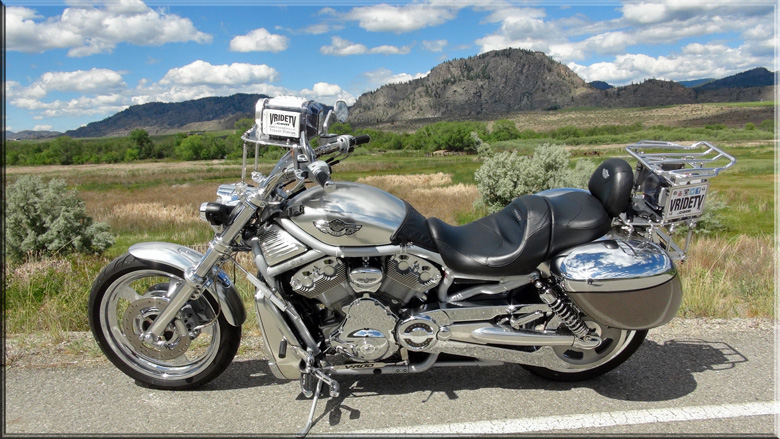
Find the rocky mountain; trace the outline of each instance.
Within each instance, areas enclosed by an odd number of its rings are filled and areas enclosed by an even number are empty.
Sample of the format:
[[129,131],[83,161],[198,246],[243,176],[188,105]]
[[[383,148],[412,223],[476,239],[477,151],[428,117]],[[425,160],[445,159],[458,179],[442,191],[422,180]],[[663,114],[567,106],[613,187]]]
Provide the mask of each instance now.
[[[542,53],[519,49],[503,49],[464,59],[449,61],[434,67],[428,76],[399,84],[390,84],[360,96],[351,111],[349,121],[356,126],[399,121],[480,118],[527,110],[551,110],[583,106],[596,107],[636,107],[685,104],[701,102],[727,102],[774,99],[774,82],[732,81],[732,77],[708,83],[706,88],[690,88],[676,82],[651,79],[638,84],[608,88],[606,83],[588,84],[567,67]],[[749,79],[765,78],[766,74],[744,72]],[[737,88],[723,88],[724,84],[743,83]],[[746,87],[754,83],[761,86]]]
[[527,110],[553,109],[584,105],[590,101],[586,98],[594,89],[567,67],[554,61],[543,53],[517,49],[507,49],[491,52],[468,58],[449,61],[434,67],[427,76],[404,83],[386,85],[375,91],[362,94],[350,111],[349,121],[355,124],[374,123],[392,120],[432,119],[445,117],[452,118],[466,118],[489,114],[495,114]]
[[34,140],[41,139],[58,137],[63,135],[63,133],[55,131],[27,130],[23,130],[18,132],[6,131],[4,133],[4,140]]
[[65,135],[76,137],[126,136],[132,129],[143,128],[151,135],[173,133],[185,131],[198,131],[232,129],[236,121],[242,118],[254,116],[254,110],[257,100],[267,95],[251,94],[237,94],[227,97],[210,97],[175,103],[162,103],[158,102],[132,106],[116,114],[101,121],[91,123],[75,130],[66,131]]

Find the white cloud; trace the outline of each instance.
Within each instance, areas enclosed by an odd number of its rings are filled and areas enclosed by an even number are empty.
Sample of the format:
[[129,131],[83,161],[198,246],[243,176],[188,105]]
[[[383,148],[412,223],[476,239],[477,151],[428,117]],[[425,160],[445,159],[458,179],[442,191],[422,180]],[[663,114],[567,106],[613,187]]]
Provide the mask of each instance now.
[[342,16],[344,19],[358,21],[360,27],[373,32],[386,32],[405,33],[428,27],[437,26],[455,18],[459,8],[453,5],[438,5],[432,3],[417,3],[401,6],[395,6],[384,4],[356,7]]
[[319,82],[314,85],[312,89],[302,89],[298,95],[329,105],[333,105],[338,100],[343,100],[349,105],[353,104],[356,100],[354,96],[337,85],[324,82]]
[[[582,14],[555,20],[548,20],[543,9],[510,7],[483,7],[491,12],[484,21],[488,23],[499,23],[499,27],[492,33],[476,40],[481,53],[511,47],[543,52],[568,65],[587,81],[603,80],[620,85],[653,77],[679,80],[727,76],[757,66],[773,66],[776,45],[773,7],[769,2],[744,5],[725,0],[697,0],[682,2],[672,0],[646,1],[625,3],[619,10],[623,15],[613,19],[594,22]],[[676,44],[686,39],[697,41],[665,56],[650,56],[631,49],[639,47]],[[729,33],[741,35],[744,41],[735,43]],[[587,65],[583,60],[593,59],[600,54],[600,61]],[[612,61],[602,61],[605,56],[614,56]],[[715,43],[712,38],[730,38]]]
[[342,30],[345,26],[338,24],[320,23],[308,26],[296,32],[297,33],[316,35],[324,34],[333,31]]
[[644,24],[660,22],[666,18],[667,14],[667,10],[664,4],[657,2],[650,3],[642,2],[637,3],[628,3],[622,6],[623,15],[627,20]]
[[289,44],[289,39],[285,36],[276,34],[272,34],[264,28],[260,28],[252,31],[245,35],[234,37],[230,42],[230,50],[236,52],[251,52],[268,51],[276,53],[287,49]]
[[22,102],[29,106],[31,102],[36,101],[55,91],[64,92],[94,93],[98,94],[113,93],[128,88],[120,73],[109,69],[93,68],[87,71],[81,70],[66,72],[46,72],[28,86],[23,86],[15,81],[6,82],[6,99],[24,99],[17,102]]
[[[56,100],[52,102],[42,102],[36,99],[22,98],[11,100],[11,104],[17,107],[29,110],[40,111],[39,116],[47,117],[78,116],[100,114],[110,114],[118,112],[127,107],[124,103],[127,97],[117,94],[106,95],[93,97],[84,96],[69,100]],[[42,119],[37,116],[36,119]]]
[[362,74],[368,84],[369,88],[375,88],[387,84],[407,82],[416,79],[425,77],[431,72],[419,73],[413,75],[406,73],[398,73],[396,74],[386,68],[380,68],[375,70],[366,72]]
[[4,95],[6,99],[10,99],[18,96],[23,88],[19,82],[10,80],[5,82],[4,87],[4,91],[5,91]]
[[45,124],[41,124],[39,125],[35,125],[35,128],[34,126],[33,131],[51,131],[52,129],[52,125]]
[[274,69],[266,65],[256,65],[244,63],[235,63],[228,65],[213,65],[200,59],[182,67],[170,69],[160,81],[161,85],[175,84],[180,85],[238,85],[262,82],[272,82],[276,80],[279,73]]
[[684,47],[679,54],[653,57],[643,54],[626,54],[617,56],[613,62],[600,62],[585,66],[571,62],[567,65],[576,73],[586,81],[602,80],[617,85],[623,85],[633,82],[637,83],[649,78],[681,80],[699,79],[709,77],[719,78],[735,74],[762,64],[762,60],[748,54],[745,46],[733,48],[720,44],[710,44],[692,43]]
[[446,39],[441,39],[437,40],[426,40],[422,41],[422,45],[424,49],[429,51],[436,52],[441,52],[448,43]]
[[369,54],[407,54],[412,50],[410,45],[400,47],[388,45],[383,45],[371,48],[359,43],[355,43],[340,37],[335,36],[331,38],[331,45],[321,47],[320,52],[325,55],[345,56]]
[[124,82],[120,73],[109,69],[92,68],[88,71],[81,70],[69,72],[50,72],[44,73],[34,85],[38,84],[45,89],[47,93],[54,90],[58,91],[93,92],[124,88],[126,87],[126,83]]
[[101,53],[111,52],[118,44],[123,42],[145,46],[159,46],[167,43],[194,41],[198,43],[209,43],[212,39],[211,35],[198,31],[190,20],[147,7],[142,2],[133,0],[106,1],[103,8],[81,5],[66,8],[60,16],[45,19],[33,9],[22,7],[7,7],[6,12],[6,50],[37,53],[53,49],[69,48],[68,56],[80,57]]

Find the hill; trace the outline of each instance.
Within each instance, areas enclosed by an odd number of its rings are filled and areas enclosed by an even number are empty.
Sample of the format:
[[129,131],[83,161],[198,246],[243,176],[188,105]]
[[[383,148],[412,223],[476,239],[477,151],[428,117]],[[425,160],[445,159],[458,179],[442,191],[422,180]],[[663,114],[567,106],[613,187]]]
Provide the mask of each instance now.
[[83,127],[65,132],[65,135],[76,138],[85,137],[125,136],[134,129],[139,128],[145,129],[151,135],[172,133],[184,131],[200,131],[226,129],[232,129],[235,122],[243,117],[253,117],[256,100],[269,96],[257,94],[237,94],[227,97],[210,97],[175,103],[162,103],[158,102],[132,106],[116,114],[101,121],[91,123]]
[[[448,61],[433,68],[428,76],[399,84],[390,84],[360,96],[352,109],[349,121],[357,126],[398,121],[481,118],[521,111],[550,110],[579,107],[623,108],[717,102],[731,102],[775,99],[773,82],[766,83],[767,70],[762,68],[706,84],[706,87],[690,88],[676,82],[651,79],[641,83],[620,87],[607,88],[608,84],[600,81],[589,85],[567,67],[542,53],[519,49],[505,49],[486,53],[473,57]],[[739,84],[732,88],[725,84]],[[735,76],[745,80],[734,81]]]
[[397,120],[448,118],[467,118],[481,115],[588,105],[589,99],[581,99],[595,90],[568,68],[542,53],[518,49],[507,49],[485,53],[474,57],[445,62],[433,68],[427,76],[404,83],[386,85],[375,91],[361,95],[351,110],[349,121],[355,125]]
[[699,91],[727,88],[750,87],[771,86],[775,84],[775,74],[763,67],[759,67],[721,79],[711,81],[695,87]]
[[687,87],[692,88],[700,86],[713,81],[716,79],[714,78],[703,78],[701,79],[692,80],[684,81],[677,81],[681,84]]
[[19,132],[5,131],[4,135],[4,139],[9,141],[16,140],[33,140],[51,138],[58,137],[63,135],[63,133],[55,131],[29,130],[24,130]]

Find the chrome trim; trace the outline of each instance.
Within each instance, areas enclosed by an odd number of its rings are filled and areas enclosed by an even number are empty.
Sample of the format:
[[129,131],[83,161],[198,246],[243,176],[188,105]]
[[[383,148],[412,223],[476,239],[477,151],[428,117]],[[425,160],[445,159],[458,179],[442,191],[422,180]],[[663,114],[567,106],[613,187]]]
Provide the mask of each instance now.
[[[182,245],[163,242],[146,242],[133,245],[129,248],[128,252],[138,259],[160,263],[178,268],[184,272],[198,263],[202,259],[203,254]],[[221,311],[230,325],[239,326],[245,321],[246,315],[242,301],[234,285],[224,271],[220,270],[217,273],[217,281],[206,289],[220,304]]]
[[442,258],[439,254],[417,246],[402,246],[389,244],[376,246],[350,247],[344,247],[329,245],[318,240],[287,218],[278,219],[279,224],[289,233],[295,238],[302,242],[313,249],[328,255],[339,257],[367,257],[390,256],[400,253],[405,253],[412,254],[433,261],[440,265],[444,265]]
[[457,341],[439,341],[432,352],[441,353],[447,353],[482,359],[480,360],[496,361],[542,367],[556,371],[565,372],[569,372],[575,369],[563,361],[558,357],[550,346],[545,346],[533,352],[527,352],[498,347],[468,343]]
[[[390,364],[382,363],[368,363],[356,365],[355,364],[340,366],[329,366],[325,370],[337,375],[399,374],[404,373],[419,373],[427,371],[436,365],[438,354],[431,354],[423,361],[415,364],[399,363]],[[374,364],[380,367],[373,367]]]
[[260,247],[266,261],[269,266],[275,266],[280,263],[307,252],[307,247],[277,225],[272,225],[263,229],[258,236]]
[[[268,267],[267,270],[268,275],[275,277],[283,273],[292,269],[297,268],[326,256],[326,254],[317,250],[309,250],[309,251],[300,256],[279,265],[272,267]],[[258,262],[256,256],[256,265]]]
[[676,274],[676,270],[669,256],[659,245],[643,240],[600,240],[573,248],[557,256],[551,268],[555,274],[563,277],[565,292],[600,292],[631,291],[655,287],[672,279]]
[[464,290],[447,298],[447,302],[458,302],[480,294],[485,294],[490,295],[502,293],[532,282],[540,278],[540,272],[536,271],[530,274],[515,278],[505,278],[497,284],[489,285],[481,285]]
[[430,310],[422,309],[412,315],[416,317],[428,317],[432,319],[440,326],[446,326],[456,323],[472,321],[485,321],[490,320],[498,316],[507,316],[511,314],[528,314],[538,312],[551,312],[550,308],[546,305],[542,304],[522,305],[471,306],[465,307],[457,307],[449,306],[438,308],[438,304],[434,304]]

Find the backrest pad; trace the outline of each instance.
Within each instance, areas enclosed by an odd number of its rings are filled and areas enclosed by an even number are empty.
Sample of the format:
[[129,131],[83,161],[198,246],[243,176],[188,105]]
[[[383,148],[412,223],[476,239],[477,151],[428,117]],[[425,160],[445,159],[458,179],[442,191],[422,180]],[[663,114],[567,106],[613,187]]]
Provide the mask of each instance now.
[[632,167],[625,160],[617,158],[610,158],[597,167],[595,171],[589,180],[588,189],[595,197],[599,199],[607,212],[612,217],[616,217],[627,208],[631,201],[631,194],[634,178]]

